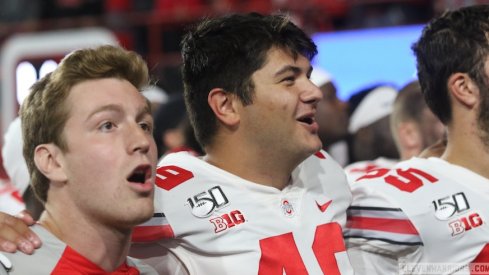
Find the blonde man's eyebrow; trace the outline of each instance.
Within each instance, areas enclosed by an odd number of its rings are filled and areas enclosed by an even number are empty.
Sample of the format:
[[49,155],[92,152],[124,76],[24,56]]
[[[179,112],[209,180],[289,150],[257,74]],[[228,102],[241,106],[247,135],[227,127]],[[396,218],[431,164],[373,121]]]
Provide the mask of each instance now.
[[94,110],[88,115],[86,120],[88,120],[96,114],[101,112],[110,111],[120,113],[124,112],[123,111],[121,107],[117,105],[113,104],[107,104],[109,105],[104,105],[99,107]]

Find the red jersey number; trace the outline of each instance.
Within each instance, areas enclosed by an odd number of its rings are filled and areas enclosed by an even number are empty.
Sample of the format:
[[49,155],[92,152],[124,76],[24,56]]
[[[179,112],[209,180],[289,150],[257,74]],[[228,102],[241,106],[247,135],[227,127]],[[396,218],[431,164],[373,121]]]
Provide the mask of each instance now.
[[375,169],[370,171],[366,174],[358,179],[357,180],[365,179],[369,179],[383,177],[385,182],[394,186],[400,190],[411,193],[423,186],[423,180],[426,180],[432,183],[438,182],[438,179],[425,172],[418,169],[413,168],[409,168],[405,170],[401,169],[397,169],[393,170],[397,174],[387,173],[392,170],[387,169]]
[[422,187],[423,183],[422,179],[425,179],[434,184],[438,179],[420,170],[414,168],[410,168],[406,170],[398,169],[394,170],[397,172],[398,176],[393,175],[389,175],[384,178],[385,182],[390,184],[394,186],[403,191],[409,192],[409,193],[413,192],[419,188]]
[[[261,255],[258,274],[261,275],[282,275],[284,270],[287,274],[300,275],[308,273],[293,237],[292,232],[260,240]],[[312,249],[324,274],[327,275],[333,275],[340,274],[337,261],[336,262],[335,253],[347,251],[343,240],[341,226],[337,223],[330,223],[321,225],[316,228]]]
[[192,172],[184,169],[177,166],[169,165],[171,166],[162,166],[157,168],[156,173],[156,177],[155,184],[159,187],[163,189],[168,191],[179,185],[184,182],[189,180],[194,177]]

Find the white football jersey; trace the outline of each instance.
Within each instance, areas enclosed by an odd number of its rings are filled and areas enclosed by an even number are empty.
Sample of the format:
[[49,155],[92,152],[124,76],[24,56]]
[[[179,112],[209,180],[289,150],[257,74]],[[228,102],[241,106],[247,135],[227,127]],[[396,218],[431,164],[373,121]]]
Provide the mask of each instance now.
[[156,208],[154,218],[136,229],[133,239],[137,241],[156,242],[161,246],[169,250],[169,253],[153,250],[155,254],[170,254],[181,261],[189,274],[261,274],[265,275],[300,274],[353,274],[345,249],[342,232],[346,219],[346,210],[351,201],[351,194],[341,167],[324,151],[320,151],[303,162],[293,173],[289,185],[282,190],[248,181],[229,173],[185,152],[170,154],[161,161],[157,170],[156,190],[155,195]]
[[[415,158],[400,163],[391,169],[373,169],[352,184],[353,202],[348,211],[348,220],[344,234],[349,248],[349,252],[353,266],[362,274],[489,274],[489,227],[487,223],[489,218],[489,180],[469,170],[437,158],[422,159]],[[485,273],[476,273],[485,269]]]

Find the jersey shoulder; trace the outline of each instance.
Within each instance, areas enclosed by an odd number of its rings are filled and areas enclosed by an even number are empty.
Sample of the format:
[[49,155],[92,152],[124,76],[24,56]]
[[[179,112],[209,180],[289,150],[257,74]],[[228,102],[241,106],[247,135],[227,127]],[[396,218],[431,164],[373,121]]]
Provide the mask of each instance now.
[[162,159],[158,165],[155,183],[156,185],[154,197],[155,212],[152,219],[136,227],[133,234],[132,242],[148,242],[166,239],[174,239],[181,232],[189,229],[190,221],[206,219],[215,212],[229,205],[230,196],[242,197],[240,192],[245,192],[243,186],[261,188],[256,184],[252,183],[208,163],[186,152],[170,153]]
[[342,167],[324,150],[321,150],[316,153],[312,155],[300,164],[293,172],[293,176],[296,176],[303,181],[313,184],[317,183],[313,180],[319,180],[319,181],[332,187],[334,186],[348,188],[345,172],[344,172]]
[[308,158],[293,171],[292,178],[292,184],[303,187],[309,191],[321,194],[328,194],[331,199],[335,199],[339,202],[340,200],[345,202],[349,205],[351,202],[351,193],[346,178],[346,176],[341,166],[324,150],[320,150]]
[[[200,158],[193,155],[187,152],[176,152],[178,153],[167,154],[159,163],[157,169],[156,184],[157,188],[161,189],[168,192],[178,192],[184,190],[200,189],[207,185],[212,185],[217,182],[227,182],[244,181],[244,180],[228,172],[210,164]],[[188,184],[189,182],[193,183],[198,182],[198,184]]]
[[[389,168],[382,167],[369,170],[350,185],[352,191],[353,199],[352,203],[347,212],[347,223],[345,233],[345,238],[350,239],[366,239],[373,242],[383,242],[395,246],[388,247],[394,251],[403,250],[410,246],[417,246],[422,245],[422,240],[417,229],[406,212],[404,206],[401,202],[400,197],[418,185],[418,177],[432,179],[430,175],[416,168],[420,165],[417,160],[411,160],[398,163]],[[409,183],[413,178],[416,183]]]
[[0,259],[5,270],[9,270],[7,274],[51,274],[51,273],[57,264],[62,255],[66,245],[45,229],[39,225],[35,225],[30,228],[39,236],[43,243],[43,245],[38,249],[37,249],[33,255],[27,255],[21,252],[11,253],[3,253],[3,257],[0,255]]

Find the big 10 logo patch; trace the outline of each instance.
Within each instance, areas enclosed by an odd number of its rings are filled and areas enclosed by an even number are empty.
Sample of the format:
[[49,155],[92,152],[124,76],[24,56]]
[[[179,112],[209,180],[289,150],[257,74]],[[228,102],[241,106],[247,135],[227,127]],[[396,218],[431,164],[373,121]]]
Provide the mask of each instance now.
[[225,213],[219,217],[213,218],[209,220],[214,226],[215,232],[216,233],[222,232],[223,231],[227,229],[243,223],[245,222],[245,218],[243,214],[238,210],[234,210],[229,213]]
[[474,228],[476,228],[480,226],[484,223],[482,218],[479,214],[474,212],[463,216],[458,219],[454,220],[449,223],[449,225],[452,231],[452,236],[455,236],[461,234]]
[[459,235],[472,229],[480,226],[484,223],[482,217],[476,212],[470,211],[470,206],[466,196],[463,192],[459,192],[450,196],[448,196],[432,201],[435,211],[435,217],[440,220],[450,220],[448,224],[450,228],[452,236]]
[[220,186],[215,186],[205,191],[201,192],[197,194],[192,197],[187,198],[187,204],[191,209],[191,213],[195,216],[199,218],[205,218],[211,216],[214,211],[221,209],[229,204],[229,201],[225,194]]

